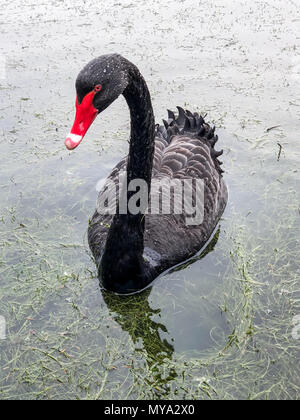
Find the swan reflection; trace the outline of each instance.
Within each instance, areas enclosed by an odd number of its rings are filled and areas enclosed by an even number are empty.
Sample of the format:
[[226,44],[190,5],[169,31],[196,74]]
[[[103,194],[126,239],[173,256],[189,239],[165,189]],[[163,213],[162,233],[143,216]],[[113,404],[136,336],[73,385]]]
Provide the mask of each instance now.
[[154,320],[161,312],[161,308],[153,309],[149,303],[149,298],[152,288],[149,288],[138,294],[126,296],[122,295],[117,295],[111,292],[104,290],[101,291],[105,302],[111,313],[115,321],[121,326],[122,330],[128,332],[135,346],[135,350],[140,352],[145,351],[146,355],[146,362],[151,372],[153,382],[160,385],[160,395],[166,394],[168,388],[167,384],[177,376],[174,368],[170,368],[167,372],[164,368],[164,361],[171,360],[174,352],[174,347],[172,343],[173,339],[162,338],[162,336],[168,334],[167,327],[163,324]]

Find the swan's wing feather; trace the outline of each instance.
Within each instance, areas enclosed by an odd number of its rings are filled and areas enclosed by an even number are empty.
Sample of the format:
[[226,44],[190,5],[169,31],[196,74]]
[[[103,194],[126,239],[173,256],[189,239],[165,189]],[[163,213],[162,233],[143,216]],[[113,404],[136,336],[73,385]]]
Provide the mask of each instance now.
[[[156,125],[156,129],[154,171],[154,175],[158,175],[160,171],[165,172],[164,165],[171,165],[170,169],[174,171],[174,175],[176,178],[176,173],[179,169],[178,160],[178,155],[186,156],[191,158],[191,154],[196,155],[204,155],[207,159],[207,165],[216,169],[220,176],[223,172],[221,168],[221,162],[217,159],[224,151],[216,151],[214,147],[219,137],[215,133],[215,128],[206,123],[203,117],[197,113],[192,114],[189,110],[184,111],[182,107],[177,107],[178,111],[178,115],[176,119],[174,112],[168,110],[168,121],[163,120],[164,126]],[[185,162],[186,169],[191,167],[192,163]],[[174,159],[174,165],[171,163]]]
[[227,189],[222,176],[221,162],[217,159],[223,151],[216,151],[214,147],[218,139],[215,133],[215,128],[206,123],[203,117],[196,113],[192,113],[177,106],[179,112],[176,119],[174,113],[168,111],[168,127],[164,121],[164,126],[157,126],[155,144],[155,155],[153,165],[153,175],[152,182],[160,182],[165,178],[171,180],[202,179],[204,183],[203,221],[197,225],[187,225],[186,215],[184,211],[180,214],[149,214],[146,219],[145,245],[149,248],[153,248],[161,257],[161,265],[171,266],[193,255],[204,245],[211,235],[223,212],[227,201]]

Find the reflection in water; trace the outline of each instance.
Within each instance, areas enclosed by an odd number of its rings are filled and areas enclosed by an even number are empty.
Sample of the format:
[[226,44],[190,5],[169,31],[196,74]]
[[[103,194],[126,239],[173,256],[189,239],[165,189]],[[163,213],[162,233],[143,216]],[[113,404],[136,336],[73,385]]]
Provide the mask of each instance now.
[[143,347],[150,361],[162,361],[166,357],[170,359],[174,350],[173,346],[165,339],[162,340],[159,333],[159,329],[163,332],[167,333],[167,329],[163,324],[155,322],[151,317],[160,313],[162,309],[152,309],[149,304],[148,299],[151,292],[152,288],[148,288],[141,293],[128,296],[115,295],[114,293],[102,290],[103,297],[105,302],[112,313],[116,322],[121,326],[123,330],[128,332],[130,335],[134,344],[140,345],[141,342]]
[[[159,385],[159,396],[166,396],[168,392],[168,384],[178,376],[173,366],[166,372],[164,360],[171,360],[174,352],[174,346],[165,338],[161,339],[161,333],[168,333],[167,329],[164,324],[155,321],[151,318],[156,317],[161,313],[161,309],[152,309],[148,301],[152,288],[152,286],[140,293],[128,296],[117,295],[112,292],[101,290],[105,302],[113,316],[114,320],[121,326],[122,330],[128,332],[132,340],[136,347],[136,351],[144,350],[146,353],[146,362],[151,372],[154,383]],[[203,258],[214,249],[219,237],[220,229],[219,227],[212,239],[203,251],[198,255],[186,262],[174,268],[171,272],[178,271]]]
[[177,377],[174,367],[167,372],[163,369],[164,361],[167,359],[171,360],[174,351],[174,347],[166,338],[162,339],[159,332],[169,333],[164,325],[153,320],[152,317],[157,316],[161,311],[161,309],[152,309],[149,304],[148,299],[152,289],[151,287],[138,294],[127,296],[120,296],[108,291],[102,290],[103,298],[111,312],[115,320],[121,327],[123,331],[127,331],[136,347],[136,351],[144,350],[146,353],[146,362],[151,372],[152,379],[154,383],[159,384],[160,388],[160,395],[166,395],[168,387],[168,383]]

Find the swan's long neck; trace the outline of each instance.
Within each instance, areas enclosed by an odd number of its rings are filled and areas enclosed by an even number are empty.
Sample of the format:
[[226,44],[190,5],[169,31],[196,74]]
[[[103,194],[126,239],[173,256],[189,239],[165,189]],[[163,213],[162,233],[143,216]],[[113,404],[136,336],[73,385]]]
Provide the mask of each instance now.
[[[132,180],[141,179],[146,182],[148,189],[148,199],[150,191],[152,168],[154,149],[154,132],[155,128],[153,111],[149,91],[145,81],[136,67],[132,65],[128,70],[129,81],[128,85],[123,94],[130,109],[131,123],[130,143],[127,167],[127,186]],[[109,230],[104,252],[101,263],[102,278],[106,281],[116,282],[116,276],[121,283],[124,275],[124,281],[128,281],[130,277],[143,279],[143,261],[142,257],[144,246],[145,215],[142,211],[136,214],[131,214],[129,209],[126,214],[120,214],[117,208],[117,213],[114,217],[112,224]],[[137,191],[127,191],[127,203],[136,192]]]
[[132,66],[129,72],[130,81],[126,89],[123,94],[126,100],[130,110],[131,122],[131,126],[130,143],[127,170],[127,175],[128,183],[134,179],[141,179],[145,180],[150,188],[154,147],[154,116],[149,91],[145,81],[136,67]]

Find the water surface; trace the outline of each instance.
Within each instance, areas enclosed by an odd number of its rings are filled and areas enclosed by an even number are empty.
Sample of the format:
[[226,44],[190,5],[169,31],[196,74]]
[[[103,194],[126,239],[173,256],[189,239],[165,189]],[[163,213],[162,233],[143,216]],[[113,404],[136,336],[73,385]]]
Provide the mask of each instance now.
[[[0,340],[0,397],[4,399],[89,398],[133,398],[296,399],[299,394],[299,341],[295,333],[295,318],[299,313],[299,184],[300,80],[299,9],[294,1],[169,1],[167,6],[159,0],[134,2],[48,1],[38,4],[18,0],[1,6],[0,49],[2,67],[0,85],[0,169],[0,315],[6,319],[6,339]],[[137,64],[149,85],[157,122],[166,117],[166,109],[176,109],[176,105],[207,114],[207,119],[218,127],[219,148],[223,148],[224,176],[229,189],[229,202],[219,226],[206,249],[187,264],[158,279],[142,295],[119,297],[100,289],[94,264],[86,240],[87,224],[95,208],[97,183],[128,150],[129,116],[125,101],[121,98],[97,118],[80,147],[70,154],[64,147],[64,139],[73,122],[75,97],[74,80],[84,64],[95,56],[116,51]]]

